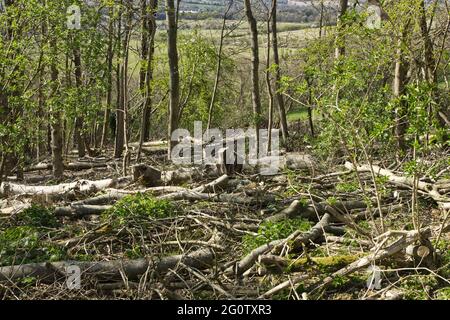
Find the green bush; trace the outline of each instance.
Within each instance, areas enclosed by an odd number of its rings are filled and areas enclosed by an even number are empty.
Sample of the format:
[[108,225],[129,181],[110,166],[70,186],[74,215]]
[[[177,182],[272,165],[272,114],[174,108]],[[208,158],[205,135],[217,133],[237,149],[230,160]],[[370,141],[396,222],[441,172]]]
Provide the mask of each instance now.
[[56,227],[60,224],[52,213],[50,209],[39,205],[33,205],[26,209],[17,215],[17,219],[20,225],[25,225],[34,227],[39,228],[43,227],[47,227],[51,228]]
[[243,238],[244,251],[247,253],[260,246],[275,240],[284,239],[297,230],[306,231],[310,229],[312,225],[310,221],[303,219],[288,219],[283,221],[275,222],[266,222],[262,223],[258,230],[258,235],[255,236],[251,235],[245,235]]
[[30,226],[20,226],[8,228],[4,232],[0,232],[0,265],[4,266],[9,265],[15,265],[19,264],[62,260],[66,255],[65,251],[61,247],[53,245],[48,245],[41,241],[39,234],[38,229]]
[[175,213],[175,209],[173,205],[170,201],[166,200],[155,199],[154,197],[142,194],[133,195],[127,196],[120,200],[109,210],[104,215],[104,217],[110,217],[117,220],[122,224],[127,222],[127,221],[145,218],[164,218],[173,216]]

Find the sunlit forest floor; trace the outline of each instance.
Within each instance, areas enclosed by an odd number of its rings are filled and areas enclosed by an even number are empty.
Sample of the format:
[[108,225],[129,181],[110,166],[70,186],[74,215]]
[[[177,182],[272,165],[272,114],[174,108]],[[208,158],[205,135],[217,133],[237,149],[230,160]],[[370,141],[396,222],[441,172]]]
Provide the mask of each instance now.
[[[122,176],[121,161],[112,159],[110,154],[101,157],[77,159],[76,153],[71,155],[72,170],[66,172],[65,181],[54,181],[45,162],[26,169],[24,181],[8,181],[8,197],[0,202],[0,297],[4,299],[130,299],[230,299],[234,298],[301,299],[450,299],[450,241],[448,216],[424,190],[413,192],[406,175],[398,168],[391,168],[392,173],[405,180],[399,184],[392,176],[378,175],[375,168],[375,184],[370,170],[352,170],[350,163],[320,161],[309,151],[290,152],[283,155],[286,161],[276,176],[262,176],[245,167],[243,172],[222,176],[212,168],[176,167],[165,160],[166,147],[164,143],[145,143],[143,164],[162,173],[156,184],[146,173]],[[80,287],[73,288],[68,285],[68,266],[76,266],[81,270]],[[442,197],[450,192],[448,178],[444,173],[435,182]],[[446,170],[445,161],[437,171]],[[132,144],[134,157],[137,144]],[[386,163],[374,162],[383,167]]]

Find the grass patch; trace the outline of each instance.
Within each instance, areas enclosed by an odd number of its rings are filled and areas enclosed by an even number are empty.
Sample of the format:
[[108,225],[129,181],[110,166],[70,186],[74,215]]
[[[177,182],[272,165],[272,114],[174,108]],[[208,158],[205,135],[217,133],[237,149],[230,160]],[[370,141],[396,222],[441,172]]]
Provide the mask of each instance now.
[[258,236],[248,235],[243,236],[243,243],[245,255],[254,249],[260,246],[275,240],[282,239],[286,238],[296,230],[307,231],[311,228],[312,224],[310,221],[303,219],[289,219],[278,222],[266,222],[262,223],[258,230]]
[[63,248],[55,245],[49,245],[42,241],[41,240],[38,229],[30,226],[20,226],[8,228],[0,233],[0,265],[2,266],[51,261],[49,262],[62,260],[66,257],[66,253]]
[[16,218],[20,225],[29,226],[39,228],[54,228],[59,226],[59,223],[53,214],[51,210],[45,207],[38,205],[33,205],[26,209],[17,215]]
[[307,120],[308,118],[308,112],[306,108],[301,108],[290,111],[287,115],[287,121],[289,122],[293,122],[303,120]]
[[109,210],[103,214],[103,218],[111,218],[116,219],[121,224],[125,224],[130,221],[138,219],[159,218],[165,218],[173,216],[176,214],[175,208],[170,201],[157,199],[151,196],[143,194],[136,194],[127,196],[120,200]]

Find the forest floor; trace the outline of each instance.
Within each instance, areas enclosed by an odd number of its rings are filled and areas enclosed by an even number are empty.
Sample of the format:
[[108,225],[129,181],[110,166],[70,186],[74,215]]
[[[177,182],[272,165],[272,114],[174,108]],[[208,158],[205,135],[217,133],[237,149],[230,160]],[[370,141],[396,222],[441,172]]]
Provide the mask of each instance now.
[[[336,164],[322,163],[307,153],[287,153],[285,165],[276,176],[262,176],[250,170],[228,176],[198,168],[178,168],[164,161],[164,148],[152,144],[146,147],[142,162],[163,172],[160,180],[150,181],[143,175],[122,177],[121,161],[106,157],[78,159],[74,156],[63,181],[53,181],[49,166],[45,164],[27,168],[23,182],[11,177],[0,186],[0,299],[13,299],[262,299],[450,299],[450,227],[448,203],[450,188],[448,165],[445,161],[436,168],[437,178],[422,177],[416,187],[400,168],[391,168],[387,173],[376,166],[387,167],[382,163],[374,163],[372,170],[347,163]],[[68,282],[72,273],[81,270],[80,282]]]

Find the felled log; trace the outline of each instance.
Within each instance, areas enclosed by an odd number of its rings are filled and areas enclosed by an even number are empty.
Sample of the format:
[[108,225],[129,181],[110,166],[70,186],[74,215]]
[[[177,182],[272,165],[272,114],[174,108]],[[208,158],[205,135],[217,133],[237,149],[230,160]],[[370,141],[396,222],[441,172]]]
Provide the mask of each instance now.
[[162,184],[161,175],[162,177],[161,171],[157,169],[154,167],[143,164],[137,164],[139,165],[134,165],[132,168],[133,176],[133,180],[134,182],[138,182],[144,186],[148,187],[152,187],[159,186]]
[[228,185],[229,177],[229,176],[225,174],[210,183],[209,183],[193,189],[193,191],[197,192],[202,193],[216,192],[216,189],[224,189]]
[[[329,204],[325,202],[317,202],[305,204],[295,199],[288,207],[282,210],[276,214],[272,216],[266,218],[265,221],[276,222],[281,221],[285,219],[299,217],[313,220],[317,220],[317,216],[324,214],[327,210]],[[362,201],[339,201],[332,205],[337,210],[344,212],[355,209],[359,209],[366,208],[367,204]]]
[[64,194],[71,191],[75,191],[83,193],[93,193],[108,188],[115,187],[129,183],[132,177],[124,177],[122,178],[106,179],[94,181],[86,180],[81,180],[70,183],[66,183],[50,186],[31,186],[4,182],[0,186],[0,195],[4,196],[13,195],[51,195]]
[[81,200],[72,203],[72,205],[102,205],[106,204],[113,203],[129,195],[134,195],[139,193],[146,194],[151,194],[157,196],[161,194],[171,193],[178,192],[186,190],[185,188],[173,186],[161,186],[159,187],[153,187],[144,189],[136,190],[123,190],[110,188],[105,190],[105,193],[94,197]]
[[70,205],[72,206],[64,207],[59,207],[55,208],[54,212],[55,216],[61,217],[63,216],[70,217],[74,218],[81,217],[88,215],[99,215],[103,213],[105,211],[111,208],[113,206],[105,205]]
[[439,193],[438,189],[438,185],[426,182],[420,181],[416,184],[413,178],[409,177],[401,176],[394,174],[391,170],[383,169],[378,166],[374,165],[365,165],[354,167],[352,163],[346,161],[345,167],[350,170],[355,170],[359,172],[369,172],[373,169],[374,174],[381,176],[386,176],[389,182],[396,185],[405,186],[412,188],[415,186],[422,192],[428,195],[434,200],[444,209],[450,209],[450,198],[444,196]]
[[[92,162],[72,162],[74,163],[69,163],[64,165],[64,169],[66,170],[73,171],[78,171],[91,169],[96,168],[105,168],[108,166],[106,163]],[[54,166],[50,163],[41,163],[36,165],[24,168],[24,172],[38,171],[45,170],[51,170]]]
[[335,271],[357,260],[359,256],[355,255],[342,255],[323,257],[314,257],[291,259],[284,258],[276,255],[262,255],[258,261],[265,269],[277,272],[293,272],[304,271],[309,268],[316,267],[329,272]]
[[227,193],[219,194],[200,193],[193,191],[187,190],[179,192],[161,196],[157,197],[160,199],[166,199],[175,201],[179,200],[198,201],[227,202],[226,203],[249,205],[263,205],[274,201],[275,199],[273,195],[266,195],[263,197],[250,197],[245,195],[239,194],[225,194]]
[[[409,231],[390,231],[376,238],[383,241],[379,245],[371,250],[372,253],[358,260],[335,272],[330,276],[324,279],[317,287],[321,287],[329,285],[333,280],[335,278],[339,276],[346,276],[362,268],[367,267],[378,260],[382,260],[406,249],[410,245],[422,240],[427,239],[431,236],[431,230],[428,228],[420,231],[415,230]],[[396,240],[383,248],[384,240],[392,236],[397,236]]]
[[248,270],[253,266],[260,256],[270,251],[278,251],[287,243],[293,241],[293,246],[297,248],[302,245],[315,240],[322,236],[325,225],[326,226],[330,223],[331,217],[329,214],[325,214],[321,219],[311,230],[304,234],[303,234],[298,230],[285,239],[275,240],[269,243],[263,245],[253,250],[236,264],[232,266],[225,270],[226,273],[233,274],[237,277],[241,276]]
[[122,273],[130,279],[137,279],[148,271],[163,275],[171,269],[175,268],[181,263],[193,268],[202,270],[211,267],[214,263],[215,255],[211,247],[207,247],[194,251],[190,253],[165,257],[158,261],[150,258],[145,258],[134,260],[121,260],[94,262],[78,261],[67,261],[47,263],[35,263],[12,266],[0,267],[0,281],[13,281],[27,277],[35,277],[44,281],[48,281],[52,282],[65,276],[67,267],[72,266],[76,266],[80,268],[83,276],[90,275],[99,278],[105,278],[109,279],[116,278],[120,278]]

